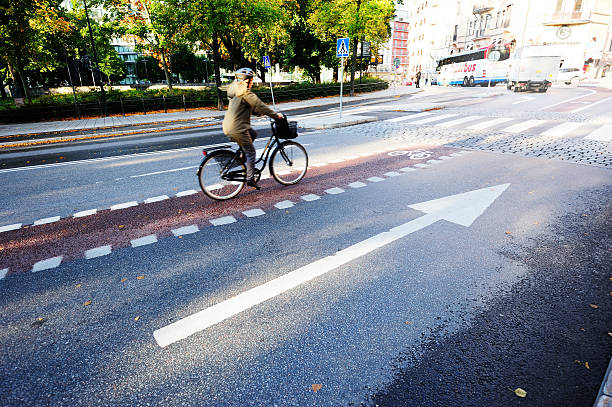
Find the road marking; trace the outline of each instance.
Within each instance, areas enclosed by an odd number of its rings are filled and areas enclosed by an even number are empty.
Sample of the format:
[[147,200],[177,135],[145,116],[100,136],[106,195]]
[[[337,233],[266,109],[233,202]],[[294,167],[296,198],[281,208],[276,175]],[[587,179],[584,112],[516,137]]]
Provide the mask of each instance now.
[[352,156],[344,157],[345,160],[353,160],[361,157],[357,156],[359,155],[356,155]]
[[345,190],[337,187],[333,187],[335,188],[331,188],[324,191],[325,192],[328,194],[334,195],[335,194],[339,194],[345,192]]
[[313,167],[323,167],[328,165],[328,163],[316,163],[311,165]]
[[85,254],[86,259],[90,259],[107,255],[111,253],[111,246],[109,245],[105,245],[107,246],[102,246],[92,249],[86,251]]
[[437,158],[440,160],[447,160],[452,159],[452,157],[446,156],[441,156]]
[[134,248],[146,245],[152,244],[157,242],[157,238],[155,234],[154,234],[131,240],[131,246]]
[[604,102],[608,101],[612,99],[612,97],[609,97],[604,99],[590,104],[576,109],[571,112],[572,113],[580,112],[580,111],[588,109],[594,106]]
[[367,179],[369,181],[374,183],[384,181],[384,179],[379,177],[373,176],[375,177],[371,177]]
[[290,208],[294,206],[294,204],[292,201],[288,200],[284,200],[275,204],[274,206],[279,209],[285,209]]
[[4,279],[5,278],[7,274],[9,269],[7,268],[0,270],[0,280]]
[[174,229],[172,229],[172,231],[173,235],[178,237],[179,236],[191,234],[199,232],[199,229],[197,225],[188,225],[190,226],[185,226],[180,228]]
[[456,114],[445,114],[441,115],[437,115],[433,117],[430,117],[412,122],[411,122],[407,124],[414,125],[419,125],[441,120],[452,117],[456,117],[458,115]]
[[321,197],[315,194],[306,194],[308,195],[301,196],[301,199],[308,202],[321,199],[319,198]]
[[335,160],[331,160],[328,162],[333,164],[337,163],[340,163],[345,161],[347,160],[341,159],[333,159]]
[[59,221],[60,220],[60,216],[53,216],[55,217],[50,217],[37,220],[34,223],[35,226],[40,225],[42,225]]
[[419,163],[417,164],[415,164],[414,167],[421,168],[427,168],[431,166],[429,164]]
[[450,156],[455,157],[460,157],[464,154],[457,152],[453,153],[451,153]]
[[523,121],[514,125],[501,129],[500,131],[511,133],[519,133],[536,126],[541,125],[548,122],[547,120],[526,120],[528,121]]
[[178,192],[176,195],[176,197],[182,197],[197,194],[198,192],[198,191],[191,189],[192,190],[181,191],[183,192]]
[[437,164],[442,162],[442,160],[431,159],[431,160],[426,161],[427,163],[432,164]]
[[237,221],[233,216],[224,216],[226,217],[222,217],[208,220],[215,226],[219,226],[234,223]]
[[111,211],[116,210],[123,209],[135,206],[136,206],[139,204],[135,201],[129,201],[131,202],[127,202],[119,204],[114,205],[110,207],[110,209]]
[[405,172],[410,172],[417,171],[417,169],[412,167],[403,167],[405,168],[401,168],[400,171]]
[[467,129],[476,130],[481,130],[492,127],[499,124],[504,123],[508,121],[515,120],[512,118],[498,118],[496,119],[486,119],[480,122],[467,127]]
[[581,126],[585,123],[573,122],[565,122],[549,129],[539,134],[543,136],[554,137],[561,137],[571,132]]
[[73,215],[74,218],[78,218],[92,215],[97,213],[97,209],[89,209],[91,210],[86,210],[78,212]]
[[0,227],[0,233],[15,230],[21,228],[22,224],[23,223],[16,223],[18,224],[5,225],[7,226]]
[[454,120],[435,124],[435,126],[447,127],[451,127],[471,121],[478,120],[479,120],[485,117],[486,116],[467,116],[469,117],[465,117],[458,119]]
[[386,176],[389,177],[394,177],[402,175],[401,173],[395,171],[391,171],[383,174]]
[[190,166],[186,167],[178,168],[166,170],[147,173],[135,175],[130,176],[130,178],[136,178],[148,176],[156,175],[174,172],[188,170],[193,169],[199,167],[197,166]]
[[521,100],[511,103],[514,105],[514,104],[518,104],[526,102],[535,98],[531,97],[525,96],[526,97],[522,97]]
[[32,272],[36,272],[45,270],[58,267],[61,263],[63,256],[59,256],[47,259],[37,262],[33,265]]
[[217,324],[242,312],[325,274],[341,266],[424,228],[440,220],[444,220],[468,227],[508,188],[509,184],[503,184],[420,203],[408,207],[427,213],[415,219],[352,245],[329,256],[320,259],[237,295],[154,331],[153,336],[160,347],[165,347]]
[[241,212],[246,216],[249,217],[254,217],[264,215],[265,213],[262,209],[258,208],[256,209],[254,209]]
[[603,125],[603,126],[593,131],[583,139],[587,140],[610,141],[612,141],[612,125]]
[[160,195],[162,196],[157,196],[150,198],[144,200],[144,203],[147,204],[161,201],[169,199],[169,196],[165,195]]
[[399,117],[386,120],[386,121],[391,122],[398,122],[415,119],[416,118],[426,116],[433,114],[433,112],[424,112],[415,114],[410,115],[402,116]]
[[347,185],[352,188],[358,188],[365,187],[366,185],[365,183],[359,182],[353,182]]
[[539,111],[548,109],[549,108],[554,107],[561,104],[570,102],[593,94],[597,92],[594,90],[585,90],[590,93],[587,93],[583,95],[571,98],[545,107],[538,109]]

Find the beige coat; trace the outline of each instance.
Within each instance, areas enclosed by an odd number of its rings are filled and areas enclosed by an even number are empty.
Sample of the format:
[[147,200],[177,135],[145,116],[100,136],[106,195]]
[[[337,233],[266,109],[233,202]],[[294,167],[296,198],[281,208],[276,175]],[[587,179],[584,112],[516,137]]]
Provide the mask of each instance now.
[[229,105],[223,121],[223,133],[239,144],[251,142],[248,131],[251,127],[250,118],[251,114],[261,115],[264,114],[273,118],[278,115],[264,103],[253,93],[248,89],[246,81],[235,81],[228,88]]

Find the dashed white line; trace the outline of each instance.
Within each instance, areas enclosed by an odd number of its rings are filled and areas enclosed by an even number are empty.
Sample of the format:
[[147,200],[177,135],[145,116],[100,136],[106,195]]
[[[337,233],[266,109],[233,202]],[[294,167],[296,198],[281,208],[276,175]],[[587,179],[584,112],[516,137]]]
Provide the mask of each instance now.
[[401,168],[400,171],[408,173],[407,172],[417,171],[418,170],[412,167],[403,167],[405,168]]
[[360,182],[353,182],[347,185],[350,187],[353,188],[361,188],[366,186],[367,184]]
[[91,210],[86,210],[75,213],[73,216],[75,218],[83,217],[92,215],[97,213],[97,209],[89,209]]
[[192,189],[190,190],[182,191],[177,193],[176,196],[177,197],[182,197],[196,194],[199,192],[197,191]]
[[275,204],[274,206],[279,209],[286,209],[294,206],[294,204],[292,201],[288,200],[284,200]]
[[306,194],[308,195],[301,196],[301,199],[308,202],[320,199],[320,196],[319,196],[315,194]]
[[455,157],[459,157],[463,155],[463,154],[456,152],[455,153],[451,153],[450,156]]
[[4,279],[7,274],[9,269],[7,268],[0,270],[0,280]]
[[254,209],[241,212],[246,216],[249,217],[254,217],[264,215],[265,213],[262,209],[258,208]]
[[136,206],[139,204],[135,201],[129,201],[131,202],[127,202],[119,204],[114,205],[110,207],[110,209],[111,211],[116,210],[123,209],[135,206]]
[[23,223],[16,223],[18,224],[5,225],[7,226],[0,227],[0,233],[14,230],[21,228],[22,224]]
[[34,223],[35,226],[40,225],[42,225],[59,221],[60,220],[60,216],[53,216],[55,217],[50,217],[37,220]]
[[437,158],[439,159],[437,160],[447,160],[452,159],[452,157],[446,156],[442,156]]
[[369,181],[375,183],[375,182],[379,182],[384,181],[384,179],[379,177],[373,176],[375,177],[371,177],[367,179]]
[[193,169],[198,167],[196,166],[188,166],[190,167],[185,167],[167,170],[154,172],[130,176],[130,178],[135,178],[149,176],[162,174],[180,171],[188,170]]
[[426,168],[430,167],[430,165],[421,163],[417,163],[419,164],[415,164],[414,167],[421,168]]
[[426,161],[427,163],[432,164],[437,164],[442,162],[442,160],[439,160],[434,159]]
[[224,216],[226,217],[222,217],[209,220],[211,224],[215,226],[219,226],[229,224],[236,222],[236,219],[232,216]]
[[107,246],[102,246],[92,249],[86,251],[85,254],[86,259],[90,259],[107,255],[111,253],[111,246],[109,245],[105,245]]
[[59,256],[47,259],[37,262],[33,265],[32,272],[36,272],[45,270],[58,267],[61,263],[63,256]]
[[199,232],[199,229],[197,225],[191,225],[187,226],[175,229],[171,229],[174,236],[178,236],[191,234]]
[[326,190],[324,191],[328,194],[332,194],[330,195],[339,194],[345,192],[345,190],[337,187],[335,187]]
[[384,175],[388,177],[394,177],[402,175],[401,173],[395,171],[391,171],[384,174]]
[[144,200],[144,203],[147,204],[161,201],[169,199],[169,196],[165,195],[159,195],[161,196],[157,196],[149,198]]
[[131,246],[134,248],[146,245],[152,244],[157,242],[157,237],[155,234],[151,235],[150,235],[135,239],[131,240]]

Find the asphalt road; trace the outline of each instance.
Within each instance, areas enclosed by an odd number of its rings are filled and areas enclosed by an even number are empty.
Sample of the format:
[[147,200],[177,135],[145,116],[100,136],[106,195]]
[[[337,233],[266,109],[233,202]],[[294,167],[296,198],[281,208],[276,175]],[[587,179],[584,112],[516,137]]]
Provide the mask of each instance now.
[[[309,132],[296,139],[308,149],[311,163],[306,178],[296,186],[283,187],[266,178],[261,191],[246,190],[230,202],[212,202],[199,193],[195,171],[201,157],[200,146],[125,154],[123,150],[104,158],[0,171],[0,225],[20,225],[0,234],[0,405],[212,405],[226,406],[297,405],[592,406],[612,351],[610,258],[612,254],[609,142],[588,136],[610,122],[598,111],[605,102],[577,112],[571,99],[589,92],[579,88],[562,88],[543,99],[520,101],[537,94],[509,94],[493,99],[461,100],[482,89],[437,89],[422,97],[430,101],[452,100],[452,107],[424,115],[372,108],[379,122],[338,129]],[[541,136],[546,130],[571,121],[581,124],[561,136]],[[478,126],[504,113],[515,120],[478,130]],[[516,133],[510,127],[531,120],[534,126]],[[524,399],[514,395],[518,387],[528,392]]]

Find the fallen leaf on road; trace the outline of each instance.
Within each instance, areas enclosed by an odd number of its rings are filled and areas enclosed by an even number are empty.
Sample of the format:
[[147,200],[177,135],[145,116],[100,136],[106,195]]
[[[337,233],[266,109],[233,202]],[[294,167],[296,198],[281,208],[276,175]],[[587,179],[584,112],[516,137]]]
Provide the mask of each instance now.
[[118,228],[121,229],[125,227],[125,225],[119,225]]
[[612,332],[608,332],[608,335],[612,337]]
[[506,231],[505,234],[509,235],[512,233],[510,231]]
[[123,278],[119,281],[122,283],[123,283],[128,280],[127,279],[127,278]]
[[144,279],[144,275],[139,275],[141,276],[137,276],[137,280],[141,280]]
[[589,363],[587,362],[585,362],[585,367],[588,369],[590,369]]
[[38,327],[42,326],[43,323],[46,322],[44,318],[40,317],[30,325],[33,327]]
[[590,306],[594,309],[600,308],[599,307],[599,306],[595,304],[590,304]]
[[133,319],[136,321],[138,321],[140,317],[138,316],[137,316]]
[[322,384],[312,384],[312,388],[315,393],[322,388]]
[[409,325],[413,323],[412,321],[405,321],[405,324]]
[[80,288],[81,286],[81,284],[79,283],[75,285],[75,288]]
[[92,301],[90,300],[87,301],[83,303],[85,304],[82,305],[87,306],[91,305]]
[[527,392],[521,388],[518,388],[514,390],[515,395],[522,398],[525,398],[527,394]]

